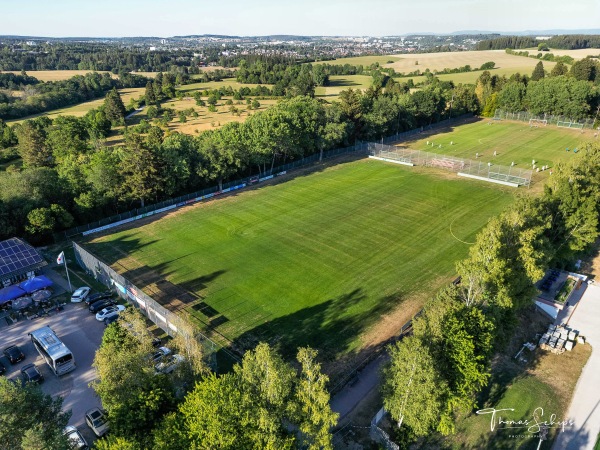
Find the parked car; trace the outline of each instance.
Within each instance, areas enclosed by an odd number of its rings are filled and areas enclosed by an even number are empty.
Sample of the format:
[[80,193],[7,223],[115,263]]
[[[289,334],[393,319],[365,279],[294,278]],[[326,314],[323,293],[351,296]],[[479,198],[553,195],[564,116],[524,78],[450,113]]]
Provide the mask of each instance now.
[[76,450],[86,450],[89,448],[87,442],[79,431],[75,426],[68,426],[64,429],[63,434],[68,438],[71,449]]
[[3,352],[6,357],[8,358],[11,363],[12,364],[16,364],[21,361],[26,357],[17,345],[12,345],[6,348],[5,348]]
[[168,374],[174,371],[185,359],[182,355],[178,354],[168,356],[163,359],[163,361],[155,365],[155,369],[157,373],[161,373]]
[[96,315],[96,320],[101,321],[102,321],[107,317],[116,313],[117,315],[121,312],[125,310],[125,306],[123,305],[112,305],[114,306],[109,306],[103,309],[99,312]]
[[92,288],[85,286],[79,288],[74,291],[71,297],[71,302],[75,302],[76,303],[84,301],[88,296]]
[[85,302],[88,306],[98,301],[112,297],[113,293],[110,291],[103,291],[105,292],[96,293],[89,295],[85,300]]
[[34,364],[29,364],[21,368],[22,379],[24,383],[29,382],[34,382],[39,384],[44,381],[44,378],[37,368]]
[[86,423],[92,430],[96,436],[101,437],[109,431],[109,424],[108,419],[104,411],[96,407],[89,410],[85,413],[85,419]]
[[0,375],[1,375],[6,372],[6,367],[0,362]]
[[111,298],[112,299],[105,299],[94,303],[89,306],[89,311],[92,313],[96,313],[105,308],[113,305],[117,303],[116,302],[115,300]]
[[151,358],[154,363],[156,364],[160,362],[165,357],[171,354],[172,353],[170,349],[166,347],[159,347],[155,353],[153,353]]
[[113,323],[118,320],[119,316],[119,314],[115,313],[104,318],[104,322],[105,326],[107,326]]

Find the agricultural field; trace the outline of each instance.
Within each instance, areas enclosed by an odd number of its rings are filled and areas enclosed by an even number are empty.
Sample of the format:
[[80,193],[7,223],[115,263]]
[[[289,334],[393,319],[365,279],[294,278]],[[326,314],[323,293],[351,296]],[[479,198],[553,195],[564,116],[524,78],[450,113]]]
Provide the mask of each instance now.
[[[224,337],[237,348],[248,348],[263,340],[278,344],[287,356],[294,354],[297,346],[310,345],[318,348],[326,361],[329,373],[338,375],[345,370],[333,361],[341,357],[348,361],[390,337],[422,306],[428,295],[455,277],[454,262],[466,256],[476,232],[513,200],[514,190],[448,176],[444,173],[362,159],[330,166],[318,172],[302,172],[281,183],[265,185],[221,199],[181,210],[145,224],[91,240],[86,244],[87,248],[152,296],[190,312],[199,325],[216,339]],[[186,292],[175,300],[170,293],[178,290]]]
[[530,48],[519,50],[520,51],[529,51],[530,55],[531,54],[543,53],[541,54],[551,53],[557,56],[569,56],[577,60],[586,58],[588,56],[600,56],[600,49],[596,48],[577,49],[573,50],[563,49],[553,49],[551,48],[549,52],[539,52],[537,48]]
[[329,77],[330,79],[330,86],[318,86],[315,90],[315,97],[325,99],[329,101],[337,100],[340,92],[349,88],[362,90],[366,90],[372,83],[372,77],[365,75],[333,75]]
[[[484,62],[494,61],[498,69],[509,69],[515,72],[522,72],[530,73],[538,62],[538,60],[531,58],[526,58],[508,54],[503,50],[489,50],[487,51],[476,51],[410,54],[397,55],[400,59],[393,63],[384,65],[384,67],[392,67],[396,72],[403,73],[413,72],[418,69],[422,71],[429,69],[430,71],[441,70],[445,68],[454,68],[469,65],[473,68],[480,67]],[[544,62],[545,69],[550,70],[554,67],[555,63],[551,62]]]
[[373,64],[378,63],[382,66],[389,63],[390,61],[395,62],[400,60],[403,55],[372,55],[368,56],[362,56],[356,57],[340,58],[332,60],[324,61],[319,61],[310,63],[314,65],[320,64],[341,65],[347,64],[354,65],[358,65],[369,66]]
[[[539,60],[506,54],[504,50],[491,50],[487,51],[475,51],[435,53],[409,54],[392,55],[375,57],[371,56],[348,58],[344,58],[324,62],[331,64],[350,64],[367,66],[377,61],[384,67],[390,67],[399,73],[408,73],[419,70],[423,73],[427,68],[432,72],[469,65],[473,68],[479,68],[484,62],[494,61],[496,65],[495,69],[490,70],[490,73],[500,76],[509,76],[517,72],[530,75]],[[478,71],[436,75],[442,80],[457,83],[474,84],[482,72]],[[405,81],[412,78],[415,84],[425,80],[423,75],[396,79],[398,81]],[[544,68],[549,71],[555,66],[554,62],[544,61]],[[394,63],[387,63],[393,59]]]
[[[496,121],[489,119],[482,119],[463,125],[451,127],[431,133],[424,133],[417,135],[418,139],[410,140],[395,144],[399,147],[433,152],[461,158],[477,159],[483,162],[510,166],[513,161],[517,168],[531,169],[534,158],[537,166],[547,165],[551,168],[559,162],[566,161],[576,156],[572,150],[581,148],[585,143],[595,140],[594,131],[587,129],[583,133],[579,130],[560,128],[553,125],[530,127],[528,122],[504,121]],[[534,180],[538,181],[549,176],[549,172],[534,174]]]
[[[41,81],[55,81],[66,80],[74,76],[79,75],[84,75],[88,73],[95,72],[102,74],[105,73],[109,73],[111,72],[103,71],[81,70],[47,70],[43,71],[27,71],[27,74],[36,78]],[[7,71],[3,73],[12,73],[17,75],[21,75],[21,71]],[[117,78],[117,74],[111,74],[112,78]]]
[[[153,72],[133,71],[135,72],[131,72],[131,73],[149,78],[155,78],[156,76],[159,72]],[[227,68],[220,66],[208,66],[204,67],[199,67],[199,69],[203,72],[208,72],[216,70],[221,69],[227,70]],[[194,74],[189,76],[191,76],[191,78],[197,78],[201,77],[201,74]]]

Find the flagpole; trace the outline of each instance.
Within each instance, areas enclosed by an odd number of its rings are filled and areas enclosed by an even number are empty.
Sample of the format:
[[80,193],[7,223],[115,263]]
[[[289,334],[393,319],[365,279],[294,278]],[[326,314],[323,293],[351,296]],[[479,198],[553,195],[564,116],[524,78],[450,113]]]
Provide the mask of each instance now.
[[71,293],[73,292],[68,271],[66,256],[64,256],[64,263],[66,271],[66,273],[69,285],[69,289]]

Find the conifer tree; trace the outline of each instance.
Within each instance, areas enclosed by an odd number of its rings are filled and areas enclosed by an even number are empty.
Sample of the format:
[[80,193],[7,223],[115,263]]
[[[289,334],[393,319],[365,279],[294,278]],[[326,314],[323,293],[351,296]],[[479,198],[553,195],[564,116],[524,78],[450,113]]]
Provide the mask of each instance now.
[[537,81],[545,77],[545,73],[542,61],[539,61],[535,67],[532,73],[531,80],[533,81]]
[[121,125],[124,124],[124,120],[126,112],[126,110],[120,95],[116,88],[114,88],[107,93],[104,104],[104,110],[106,118],[110,121],[113,126]]

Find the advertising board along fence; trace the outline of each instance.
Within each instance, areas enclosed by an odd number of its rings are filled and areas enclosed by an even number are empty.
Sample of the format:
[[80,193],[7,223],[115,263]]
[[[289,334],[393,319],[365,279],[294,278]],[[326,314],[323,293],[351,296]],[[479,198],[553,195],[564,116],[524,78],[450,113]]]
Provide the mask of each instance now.
[[[73,242],[75,257],[80,267],[99,282],[116,291],[119,296],[133,306],[168,335],[172,337],[177,333],[184,332],[183,327],[179,326],[181,320],[175,312],[170,311],[161,305],[109,266],[101,261],[94,255],[75,242]],[[207,363],[213,370],[217,370],[216,357],[216,352],[224,348],[203,334],[196,331],[195,335],[203,347]],[[227,355],[233,358],[235,362],[239,362],[239,358],[229,352],[225,351]]]
[[531,185],[532,170],[519,168],[512,166],[505,166],[466,159],[446,156],[442,154],[403,148],[377,143],[368,143],[369,157],[375,159],[412,166],[417,165],[438,168],[454,172],[461,176],[467,177],[514,187]]
[[[295,161],[266,170],[259,174],[225,183],[220,187],[214,186],[192,193],[170,199],[151,205],[108,217],[101,220],[72,228],[54,235],[56,242],[71,239],[78,236],[85,236],[103,231],[157,214],[209,199],[259,183],[285,174],[289,171],[320,161],[347,154],[367,152],[367,144],[359,142],[352,146],[330,150],[321,154],[317,153]],[[473,117],[473,113],[469,113],[426,126],[393,135],[382,139],[382,143],[397,142],[426,131],[442,128],[461,122]]]
[[222,184],[222,188],[216,186],[144,207],[132,210],[103,219],[99,221],[76,227],[54,235],[55,242],[71,239],[77,236],[85,236],[96,233],[171,210],[206,200],[262,182],[284,175],[290,170],[302,167],[315,162],[353,153],[366,152],[367,148],[366,144],[359,142],[352,146],[331,150],[322,154],[317,153],[305,158],[280,166],[265,171],[260,174]]

